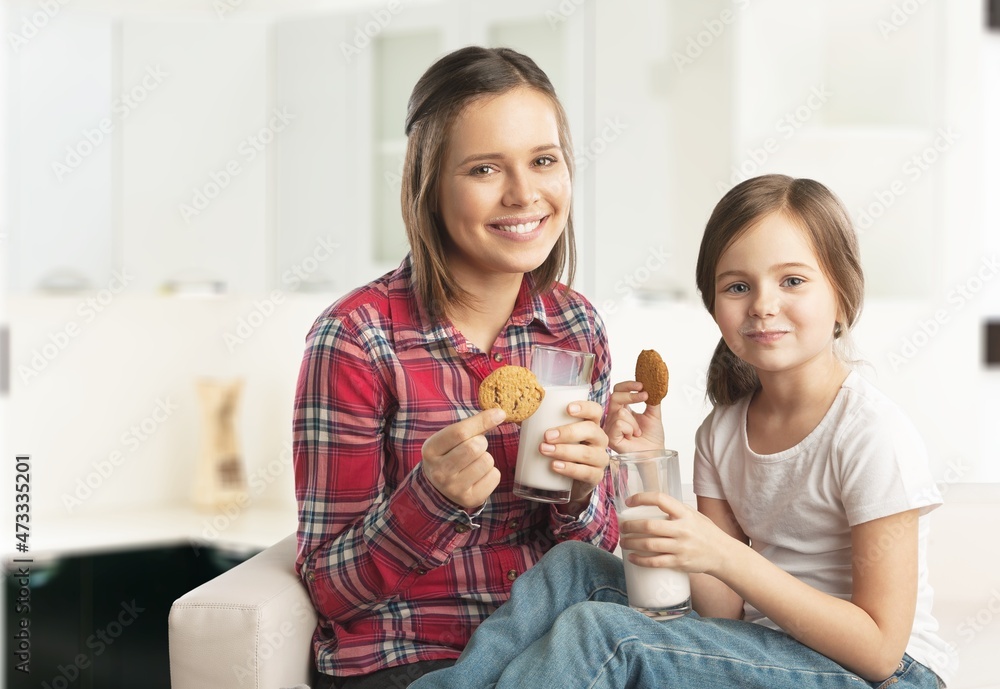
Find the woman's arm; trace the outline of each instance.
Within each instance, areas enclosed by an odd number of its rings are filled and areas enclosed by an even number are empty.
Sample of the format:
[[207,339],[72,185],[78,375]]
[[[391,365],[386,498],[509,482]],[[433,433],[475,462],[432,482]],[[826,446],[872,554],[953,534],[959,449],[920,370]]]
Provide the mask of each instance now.
[[671,516],[671,520],[633,521],[623,526],[622,545],[630,549],[664,554],[646,557],[631,556],[636,565],[671,567],[714,576],[799,641],[871,682],[891,676],[903,655],[914,619],[917,587],[917,511],[911,510],[857,525],[852,529],[853,593],[850,602],[820,592],[777,567],[754,550],[730,536],[706,517],[667,495],[642,494],[634,504],[655,504]]
[[[385,484],[384,416],[387,402],[371,353],[351,324],[335,319],[319,323],[310,335],[296,390],[293,451],[299,516],[297,567],[319,612],[330,619],[347,620],[402,591],[423,572],[446,562],[453,550],[469,538],[469,529],[455,529],[467,516],[464,510],[442,494],[418,465],[393,491]],[[471,434],[467,446],[475,446],[481,439]]]

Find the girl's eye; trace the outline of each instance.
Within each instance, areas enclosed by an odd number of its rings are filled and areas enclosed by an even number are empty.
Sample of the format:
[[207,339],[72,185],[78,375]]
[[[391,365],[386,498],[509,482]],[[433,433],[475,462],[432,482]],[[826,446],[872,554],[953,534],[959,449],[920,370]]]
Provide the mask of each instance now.
[[734,283],[726,288],[725,291],[730,293],[737,294],[743,294],[749,291],[749,287],[743,283]]
[[798,277],[788,277],[784,282],[785,285],[789,287],[796,287],[801,285],[805,283],[805,279]]

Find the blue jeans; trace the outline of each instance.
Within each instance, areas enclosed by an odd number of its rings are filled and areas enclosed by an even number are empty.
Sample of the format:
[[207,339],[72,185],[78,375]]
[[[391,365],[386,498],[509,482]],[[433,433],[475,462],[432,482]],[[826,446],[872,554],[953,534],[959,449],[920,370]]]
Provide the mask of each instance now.
[[779,631],[743,621],[702,618],[692,615],[660,623],[628,608],[622,563],[616,556],[586,544],[568,541],[557,546],[514,583],[511,599],[492,614],[477,630],[455,666],[426,675],[410,685],[410,689],[462,689],[495,687],[499,689],[568,688],[729,687],[772,689],[891,687],[895,689],[939,689],[938,678],[934,673],[906,655],[893,677],[872,684]]

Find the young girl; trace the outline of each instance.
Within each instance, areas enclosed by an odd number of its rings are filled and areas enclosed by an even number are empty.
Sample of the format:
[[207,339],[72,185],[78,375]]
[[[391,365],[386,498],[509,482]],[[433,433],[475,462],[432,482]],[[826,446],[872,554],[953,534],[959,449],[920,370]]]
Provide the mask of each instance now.
[[[508,598],[513,581],[559,540],[578,540],[613,550],[618,536],[606,479],[607,436],[600,425],[609,390],[610,360],[603,323],[589,301],[556,280],[573,275],[575,246],[571,208],[572,148],[565,114],[547,77],[530,58],[511,50],[468,47],[441,57],[418,81],[409,100],[402,196],[403,214],[411,250],[398,269],[346,295],[320,314],[309,334],[297,388],[294,419],[294,467],[300,518],[296,566],[320,616],[313,649],[319,674],[312,689],[402,687],[429,669],[453,663],[481,621]],[[574,479],[570,503],[556,506],[523,500],[511,492],[520,431],[498,410],[478,412],[478,384],[496,368],[510,363],[525,366],[535,343],[591,352],[596,355],[590,399],[568,405],[575,422],[548,431],[539,451],[552,460],[553,471]]]
[[[698,511],[664,494],[637,495],[630,504],[658,506],[670,520],[630,521],[622,526],[621,547],[649,554],[629,556],[640,566],[676,568],[690,573],[696,615],[658,623],[628,608],[621,562],[612,555],[578,544],[557,547],[515,585],[511,600],[481,626],[454,668],[430,675],[413,687],[746,687],[775,688],[883,686],[937,688],[950,677],[949,649],[936,634],[926,569],[927,513],[941,503],[917,432],[899,409],[847,365],[840,346],[859,314],[864,286],[856,239],[847,214],[835,196],[817,182],[769,174],[737,185],[719,202],[706,227],[697,266],[698,289],[723,334],[710,366],[707,392],[715,407],[697,432],[694,482]],[[616,385],[606,426],[612,448],[624,452],[664,446],[658,407],[635,416],[626,405],[646,399],[637,382]]]

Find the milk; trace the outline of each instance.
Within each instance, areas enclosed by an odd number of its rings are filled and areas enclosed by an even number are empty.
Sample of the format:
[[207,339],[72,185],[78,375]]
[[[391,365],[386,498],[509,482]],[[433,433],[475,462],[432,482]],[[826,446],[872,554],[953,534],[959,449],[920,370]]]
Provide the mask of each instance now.
[[[677,609],[678,614],[687,613],[690,596],[690,581],[687,573],[658,567],[642,567],[629,562],[628,555],[634,551],[622,549],[627,592],[629,605],[653,617],[658,617],[657,613],[669,613],[661,616],[669,616],[670,609]],[[645,505],[623,509],[618,516],[620,526],[623,522],[639,519],[666,519],[666,515],[656,506]]]
[[551,429],[579,421],[566,411],[569,404],[587,400],[590,390],[589,384],[579,386],[546,386],[544,396],[539,407],[534,414],[522,422],[515,473],[515,494],[519,494],[518,487],[547,491],[564,492],[567,500],[573,483],[572,479],[556,473],[551,469],[552,458],[542,455],[537,449],[543,441],[545,432]]

